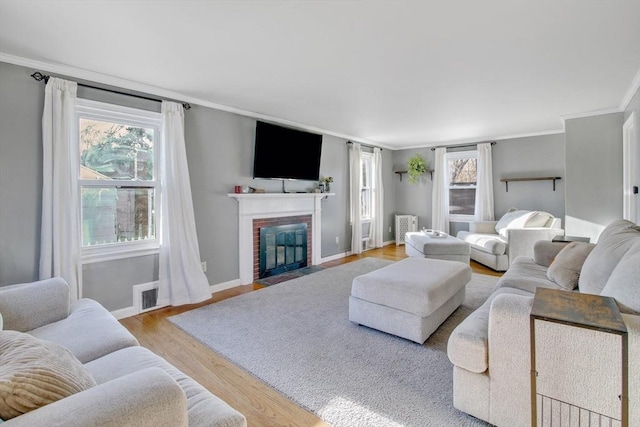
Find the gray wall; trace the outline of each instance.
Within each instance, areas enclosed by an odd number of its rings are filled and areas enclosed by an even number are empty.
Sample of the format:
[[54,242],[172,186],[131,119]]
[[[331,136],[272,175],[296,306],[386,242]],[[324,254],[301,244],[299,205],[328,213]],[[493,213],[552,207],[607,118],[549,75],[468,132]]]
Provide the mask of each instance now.
[[595,242],[602,229],[613,220],[622,218],[622,135],[623,113],[613,113],[604,115],[566,120],[565,125],[566,151],[566,166],[565,229],[567,235],[590,237]]
[[[207,261],[207,277],[211,285],[238,279],[238,238],[237,201],[227,196],[235,185],[247,185],[273,192],[282,191],[281,181],[253,180],[252,173],[255,119],[195,105],[185,115],[185,133],[197,231],[202,261]],[[42,156],[41,123],[44,86],[28,76],[35,70],[0,62],[0,286],[38,279],[42,178]],[[350,251],[350,242],[347,145],[345,139],[324,135],[320,175],[334,177],[331,189],[337,195],[322,201],[322,257]],[[83,295],[97,300],[111,310],[130,307],[132,303],[131,286],[157,280],[157,255],[83,265]],[[385,201],[385,240],[393,239],[388,229],[392,224],[395,205],[393,191],[392,150],[383,150]],[[140,108],[159,110],[159,104],[121,95],[79,88],[79,96]],[[315,182],[286,182],[286,191],[306,191],[315,188]]]
[[[418,215],[418,229],[431,227],[432,185],[430,174],[426,173],[414,184],[409,183],[407,174],[402,174],[402,181],[400,181],[400,175],[394,174],[394,180],[396,214],[401,215]],[[394,171],[406,171],[408,160],[416,154],[420,154],[425,159],[427,170],[433,169],[434,163],[434,152],[428,148],[397,150],[393,152],[393,159]]]
[[[551,135],[500,140],[492,149],[494,204],[496,219],[498,219],[513,206],[522,209],[547,211],[558,217],[564,217],[564,206],[565,186],[563,180],[556,181],[556,192],[552,191],[552,181],[538,181],[510,183],[508,193],[505,189],[505,184],[499,181],[503,178],[520,177],[559,176],[564,179],[565,152],[564,147],[564,134]],[[397,214],[411,214],[419,216],[419,228],[431,226],[431,211],[432,181],[426,173],[417,184],[409,184],[405,174],[402,183],[396,175],[395,188]],[[394,170],[406,170],[409,158],[418,153],[425,158],[428,169],[432,169],[434,164],[434,155],[430,148],[399,150],[394,152]],[[450,233],[454,235],[461,230],[468,230],[468,223],[452,222],[450,226]]]
[[[539,210],[548,212],[559,218],[564,218],[565,182],[565,139],[564,134],[550,135],[500,140],[492,148],[494,192],[494,211],[497,220],[512,207],[527,210]],[[518,177],[544,177],[547,176],[557,176],[563,178],[556,181],[556,189],[554,192],[552,181],[533,181],[511,182],[507,193],[505,184],[499,179]]]
[[42,138],[41,121],[44,98],[43,87],[28,76],[34,71],[0,62],[0,285],[32,281],[38,279],[42,180]]
[[[635,112],[635,126],[636,148],[640,151],[640,89],[638,89],[624,112],[624,122],[628,119],[633,112]],[[636,162],[636,172],[635,181],[632,185],[640,186],[640,152],[635,152],[637,153]],[[637,218],[635,222],[640,225],[640,195],[636,195],[636,212]]]

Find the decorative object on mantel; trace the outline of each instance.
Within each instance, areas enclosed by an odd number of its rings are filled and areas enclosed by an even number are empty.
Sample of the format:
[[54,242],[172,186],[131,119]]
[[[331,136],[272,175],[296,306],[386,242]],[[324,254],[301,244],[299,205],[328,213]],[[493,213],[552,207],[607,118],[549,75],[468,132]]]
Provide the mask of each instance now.
[[330,185],[333,181],[333,178],[331,177],[323,177],[321,180],[320,186],[321,192],[330,192]]
[[560,180],[562,178],[560,177],[527,177],[523,178],[504,178],[499,181],[504,182],[505,182],[506,192],[508,192],[508,183],[510,182],[529,181],[548,180],[552,180],[553,182],[553,191],[557,190],[556,189],[556,180]]

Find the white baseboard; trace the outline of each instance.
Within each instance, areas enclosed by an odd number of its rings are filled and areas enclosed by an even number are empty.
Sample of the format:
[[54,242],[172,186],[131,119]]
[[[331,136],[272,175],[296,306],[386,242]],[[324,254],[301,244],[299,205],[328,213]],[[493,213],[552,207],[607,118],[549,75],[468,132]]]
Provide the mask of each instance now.
[[[137,308],[139,305],[138,297],[140,289],[148,289],[153,287],[158,282],[152,282],[139,285],[135,285],[132,289],[134,290],[134,305],[132,306],[112,311],[111,314],[118,320],[134,316],[139,314],[168,306],[169,304],[158,301],[158,306],[145,310],[140,310]],[[239,279],[236,279],[210,286],[210,292],[213,293],[218,292],[238,286],[241,284]]]
[[134,316],[140,313],[136,310],[133,306],[125,308],[116,310],[115,311],[111,311],[111,314],[118,320]]
[[228,289],[242,285],[240,279],[235,279],[230,281],[229,281],[210,286],[210,289],[211,293],[219,292]]
[[321,258],[320,262],[321,264],[327,262],[339,259],[344,258],[349,255],[350,255],[350,252],[342,252],[344,253],[340,253],[326,257]]

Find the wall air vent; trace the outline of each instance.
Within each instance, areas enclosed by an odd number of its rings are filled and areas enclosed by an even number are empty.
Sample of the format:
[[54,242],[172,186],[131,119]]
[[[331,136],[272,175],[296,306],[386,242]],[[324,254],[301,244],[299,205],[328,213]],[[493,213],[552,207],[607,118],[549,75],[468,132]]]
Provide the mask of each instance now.
[[141,296],[141,309],[146,310],[157,306],[157,301],[158,291],[157,287],[152,289],[142,291]]

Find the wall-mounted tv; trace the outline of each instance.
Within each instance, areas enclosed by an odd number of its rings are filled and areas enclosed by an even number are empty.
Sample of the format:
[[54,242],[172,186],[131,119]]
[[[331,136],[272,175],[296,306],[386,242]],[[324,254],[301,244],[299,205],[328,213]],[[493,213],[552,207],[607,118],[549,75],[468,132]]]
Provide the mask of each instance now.
[[318,181],[321,156],[322,140],[322,135],[276,125],[257,120],[254,153],[253,177],[265,179],[300,180]]

